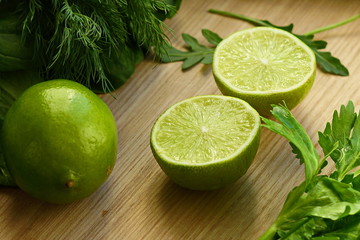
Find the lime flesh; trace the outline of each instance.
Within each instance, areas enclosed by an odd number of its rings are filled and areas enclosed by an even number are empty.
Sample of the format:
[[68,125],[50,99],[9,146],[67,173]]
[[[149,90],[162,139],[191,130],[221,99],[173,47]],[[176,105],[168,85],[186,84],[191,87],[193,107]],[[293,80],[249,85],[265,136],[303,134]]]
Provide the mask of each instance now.
[[209,95],[210,96],[199,96],[182,101],[172,106],[159,117],[153,127],[151,135],[151,147],[155,157],[161,167],[164,171],[173,181],[186,188],[200,190],[208,190],[220,188],[235,181],[246,172],[254,158],[259,144],[260,124],[259,114],[247,103],[239,99],[233,97]]
[[293,35],[285,31],[279,29],[264,27],[257,27],[237,32],[222,41],[217,47],[214,54],[213,71],[216,82],[219,88],[224,94],[241,98],[248,102],[262,115],[269,115],[272,104],[280,104],[285,102],[287,106],[291,109],[297,105],[307,94],[310,90],[315,78],[316,66],[315,56],[311,49],[301,41]]

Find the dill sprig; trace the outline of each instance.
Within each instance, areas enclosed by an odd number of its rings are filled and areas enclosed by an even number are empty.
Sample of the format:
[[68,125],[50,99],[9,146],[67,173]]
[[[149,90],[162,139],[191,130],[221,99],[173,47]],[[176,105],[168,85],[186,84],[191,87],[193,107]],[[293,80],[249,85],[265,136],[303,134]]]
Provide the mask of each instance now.
[[[168,40],[167,37],[163,30],[164,25],[165,26],[161,20],[155,17],[154,12],[159,9],[166,11],[166,3],[162,1],[162,5],[159,5],[159,1],[130,0],[128,3],[128,15],[130,22],[130,29],[133,34],[133,36],[138,44],[148,49],[153,46],[155,51],[159,51],[163,49],[164,45],[164,39]],[[143,19],[146,21],[138,21]]]
[[[115,56],[122,54],[122,58],[126,57],[134,48],[148,51],[153,48],[158,55],[164,52],[164,47],[168,41],[165,31],[166,26],[156,15],[158,10],[168,13],[173,13],[176,9],[162,0],[51,0],[47,1],[37,0],[24,0],[19,5],[19,11],[22,16],[22,37],[24,41],[34,44],[34,60],[41,70],[42,75],[44,79],[64,78],[77,81],[89,87],[93,85],[101,85],[104,92],[108,92],[114,89],[112,82],[107,73],[108,69],[106,65]],[[127,64],[136,64],[129,60]],[[119,54],[112,54],[115,50]]]

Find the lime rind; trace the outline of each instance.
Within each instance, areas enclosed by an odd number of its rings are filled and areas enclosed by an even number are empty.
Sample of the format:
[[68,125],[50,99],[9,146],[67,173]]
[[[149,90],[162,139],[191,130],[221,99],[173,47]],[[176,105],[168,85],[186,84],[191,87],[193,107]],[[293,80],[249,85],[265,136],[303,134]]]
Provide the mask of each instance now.
[[[213,73],[217,86],[224,95],[236,97],[248,102],[261,116],[270,116],[271,104],[286,104],[289,109],[292,109],[300,103],[309,93],[313,85],[316,74],[316,59],[314,54],[310,48],[299,39],[291,34],[283,30],[269,27],[256,27],[237,32],[222,41],[217,47],[214,54],[213,69]],[[236,38],[243,35],[251,37],[255,35],[257,39],[247,40],[250,46],[244,46],[244,43],[238,42]],[[270,58],[259,58],[260,55],[273,57],[282,56],[280,63],[276,63]],[[238,51],[246,52],[246,56],[238,57]],[[257,58],[257,63],[254,63],[252,54]],[[222,55],[233,57],[229,59],[223,58]],[[223,74],[223,67],[229,73]],[[287,43],[283,46],[279,47],[283,41]],[[280,82],[287,83],[279,87]],[[281,41],[275,40],[280,37]],[[229,48],[224,50],[224,46]],[[275,51],[277,48],[282,50]],[[288,53],[289,57],[285,57]],[[295,48],[296,51],[291,51]]]
[[[234,97],[218,95],[206,95],[204,96],[199,96],[184,100],[174,105],[165,111],[157,120],[152,128],[150,140],[150,147],[157,162],[166,175],[176,183],[183,187],[194,190],[213,190],[221,188],[233,183],[246,173],[254,159],[260,142],[260,116],[249,104],[244,101]],[[195,120],[192,118],[195,122],[203,117],[206,118],[208,115],[201,103],[210,103],[215,100],[221,101],[216,105],[221,108],[226,109],[226,104],[231,103],[235,104],[229,108],[235,111],[240,106],[254,119],[253,123],[249,128],[248,137],[244,140],[239,139],[230,141],[230,145],[237,145],[237,149],[223,157],[206,161],[189,161],[189,159],[182,161],[175,160],[173,156],[168,154],[169,150],[162,147],[162,143],[158,141],[157,137],[159,133],[165,131],[160,126],[164,124],[163,120],[172,115],[176,117],[179,113],[179,109],[182,109],[182,104],[197,104],[199,101],[199,108],[194,110],[200,113],[195,115]],[[214,110],[213,114],[218,114],[224,119],[235,116],[224,111],[220,113]],[[201,129],[202,125],[190,124],[189,128],[194,128],[200,130],[211,131],[211,129]],[[204,147],[199,145],[194,145],[190,142],[186,147],[204,149]],[[221,129],[223,136],[234,130],[229,127],[227,130]],[[225,123],[216,116],[213,120],[218,123]],[[176,148],[182,145],[177,145],[169,151],[177,151]],[[214,148],[219,149],[224,147],[223,143]],[[235,144],[234,141],[238,141],[243,144]],[[180,132],[172,132],[176,135]],[[228,122],[224,124],[228,127]],[[170,117],[169,120],[174,118]]]
[[[238,156],[252,143],[260,128],[260,119],[259,115],[249,104],[242,100],[234,97],[215,95],[204,95],[190,98],[175,104],[168,109],[158,118],[151,131],[151,141],[152,147],[158,157],[170,163],[177,165],[199,166],[216,164],[221,162],[230,161]],[[200,106],[203,99],[216,99],[224,102],[222,106],[223,107],[228,103],[234,103],[238,105],[227,109],[230,112],[240,106],[243,108],[242,112],[252,119],[242,123],[238,122],[237,125],[241,127],[241,124],[250,124],[249,129],[247,129],[242,126],[242,130],[246,132],[243,136],[236,136],[238,131],[229,128],[225,129],[221,125],[226,125],[225,128],[230,124],[223,124],[219,119],[220,116],[215,117],[215,119],[211,120],[214,125],[212,128],[216,128],[220,131],[227,132],[220,134],[219,138],[225,137],[216,144],[214,144],[213,149],[208,151],[219,151],[219,149],[228,147],[226,156],[218,158],[216,157],[210,158],[206,161],[195,161],[191,159],[176,159],[176,156],[171,156],[171,152],[176,151],[177,147],[182,148],[181,144],[185,141],[174,142],[172,138],[168,144],[174,144],[174,146],[170,146],[170,150],[163,146],[159,146],[158,141],[158,135],[164,133],[164,129],[160,129],[166,118],[170,118],[168,124],[174,124],[174,118],[169,116],[185,105],[193,106],[195,101],[200,101]],[[188,116],[192,119],[196,119],[200,120],[205,116],[201,116],[201,112],[195,110],[200,116]],[[239,108],[232,113],[232,116],[223,116],[223,119],[231,119],[235,113],[240,113]],[[201,122],[200,124],[196,124],[198,129],[205,131],[209,131],[206,126],[201,126]],[[190,136],[185,133],[184,138],[190,137],[201,139],[201,135],[197,134]],[[195,146],[190,146],[194,143],[190,140],[185,149],[191,149]],[[197,127],[192,124],[185,127],[195,132],[194,127]],[[234,139],[224,144],[220,144],[229,137]],[[201,151],[205,148],[198,146]],[[183,127],[178,125],[174,128]],[[219,111],[214,114],[218,114],[222,111]],[[201,159],[207,156],[200,156]],[[189,113],[182,113],[185,115]]]
[[32,196],[47,202],[58,204],[63,204],[82,199],[92,194],[106,181],[114,166],[117,154],[118,136],[116,122],[111,111],[104,101],[84,86],[73,81],[56,79],[39,83],[28,88],[16,101],[9,110],[5,118],[1,134],[2,146],[7,166],[18,187]]
[[[286,92],[301,87],[308,79],[313,77],[316,66],[316,59],[312,50],[298,38],[291,34],[283,30],[269,27],[255,27],[234,33],[225,39],[218,45],[214,54],[214,61],[213,66],[214,74],[219,81],[228,88],[251,95],[265,95],[282,92]],[[250,85],[252,89],[246,90],[242,80],[237,77],[250,74],[255,70],[261,79],[257,81],[245,79],[246,83]],[[224,78],[224,72],[221,68],[225,64],[230,64],[229,68],[239,68],[239,75],[237,76],[233,73],[234,77]],[[276,81],[272,81],[268,84],[264,83],[264,79],[276,77],[276,74],[279,79],[269,79]],[[276,38],[284,38],[285,45],[278,44]],[[257,90],[262,86],[261,82],[270,87],[270,89]],[[234,44],[247,45],[238,48],[234,48]],[[240,40],[248,38],[245,43]],[[226,57],[220,55],[228,52]],[[305,71],[299,71],[301,68],[305,68]],[[238,59],[242,56],[244,60]],[[271,35],[274,41],[270,40]],[[279,85],[279,80],[283,85]],[[294,71],[286,71],[292,69]],[[279,72],[278,76],[275,72]],[[273,43],[270,46],[269,42]],[[253,74],[252,77],[257,76]],[[287,39],[292,41],[291,43]],[[293,43],[296,43],[295,47]],[[292,61],[286,61],[287,59]]]

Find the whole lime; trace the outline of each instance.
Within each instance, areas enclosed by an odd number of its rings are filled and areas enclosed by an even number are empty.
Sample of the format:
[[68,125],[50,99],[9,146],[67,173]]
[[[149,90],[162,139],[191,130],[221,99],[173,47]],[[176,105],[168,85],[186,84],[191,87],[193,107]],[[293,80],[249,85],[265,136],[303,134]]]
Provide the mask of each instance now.
[[10,172],[16,183],[20,188],[34,197],[52,203],[68,203],[89,196],[101,186],[111,173],[115,163],[117,151],[117,130],[114,118],[109,108],[97,95],[81,84],[68,80],[50,80],[35,85],[27,89],[10,108],[5,118],[2,130],[2,141],[5,158]]

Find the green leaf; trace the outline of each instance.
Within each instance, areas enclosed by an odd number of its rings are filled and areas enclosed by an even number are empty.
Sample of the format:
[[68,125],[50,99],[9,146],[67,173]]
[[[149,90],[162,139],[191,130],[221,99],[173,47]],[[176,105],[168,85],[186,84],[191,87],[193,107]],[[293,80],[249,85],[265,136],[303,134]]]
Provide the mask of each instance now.
[[203,60],[204,56],[194,56],[190,58],[185,58],[187,59],[183,62],[182,69],[185,70],[195,65]]
[[332,122],[327,124],[323,133],[319,132],[319,143],[323,150],[326,155],[330,150],[335,144],[339,144],[336,149],[330,156],[336,164],[336,170],[337,170],[335,175],[338,180],[343,180],[348,173],[353,169],[360,165],[360,117],[355,113],[354,108],[354,104],[350,101],[346,106],[342,105],[340,109],[340,114],[336,111],[334,112]]
[[169,45],[168,44],[165,48],[165,51],[166,53],[159,56],[161,61],[164,63],[174,62],[178,61],[182,61],[186,59],[188,56],[189,55],[188,52],[182,51],[175,48]]
[[293,29],[294,25],[292,23],[288,25],[284,26],[281,26],[273,24],[270,22],[266,20],[260,20],[263,24],[262,26],[272,27],[280,29],[287,31],[291,33]]
[[294,34],[295,36],[301,40],[312,49],[318,50],[319,49],[325,49],[327,45],[327,42],[322,40],[313,40],[314,36],[315,35],[302,35]]
[[[352,240],[356,239],[359,240],[360,238],[360,214],[356,214],[358,215],[348,217],[332,223],[332,229],[323,234],[322,237],[326,237],[330,238],[331,237],[335,238],[335,237],[341,240]],[[321,240],[321,238],[316,239],[315,237],[316,240]]]
[[[89,87],[94,86],[103,86],[103,92],[112,91],[111,85],[116,85],[108,76],[106,70],[109,56],[115,49],[127,53],[128,41],[132,41],[136,52],[140,48],[146,51],[153,50],[160,54],[164,51],[163,47],[169,42],[165,31],[170,30],[163,21],[159,19],[161,14],[164,18],[173,16],[180,5],[181,0],[151,0],[147,1],[139,0],[127,1],[123,0],[105,1],[60,1],[54,0],[48,1],[30,0],[21,2],[17,11],[23,16],[21,40],[33,43],[34,53],[33,59],[40,68],[44,79],[66,78],[79,82]],[[121,81],[128,79],[129,68],[121,77]],[[133,54],[127,55],[131,59]]]
[[184,42],[192,49],[190,50],[197,51],[202,51],[203,49],[207,49],[204,45],[200,45],[197,39],[196,39],[190,35],[185,33],[182,34],[182,35]]
[[[351,101],[345,106],[341,106],[340,112],[334,111],[332,122],[327,124],[323,133],[319,133],[319,143],[325,154],[321,167],[326,163],[326,159],[330,156],[336,164],[336,170],[330,176],[318,175],[320,170],[311,178],[306,177],[305,181],[290,192],[278,217],[266,232],[261,236],[259,240],[278,239],[290,239],[299,240],[303,239],[324,240],[360,240],[360,171],[359,167],[360,147],[360,114],[355,114],[354,105]],[[265,127],[287,138],[291,144],[294,152],[305,164],[305,172],[307,173],[306,165],[311,167],[311,162],[317,163],[316,157],[312,158],[306,155],[306,151],[317,154],[304,130],[285,107],[275,105],[272,112],[274,116],[280,123],[268,119],[262,118]]]
[[209,54],[205,55],[201,62],[203,64],[211,64],[213,61],[213,55],[212,54]]
[[[173,62],[178,61],[185,61],[182,65],[182,70],[188,69],[194,66],[199,63],[207,64],[211,64],[213,60],[213,54],[216,47],[208,47],[200,44],[198,40],[189,34],[183,33],[182,37],[187,46],[187,51],[182,51],[175,48],[169,45],[166,46],[165,53],[160,56],[160,60],[165,63]],[[202,33],[209,43],[216,44],[220,42],[221,38],[216,34],[207,29],[203,29]]]
[[318,183],[307,193],[306,198],[309,199],[316,199],[321,201],[327,204],[315,206],[308,213],[308,215],[320,217],[335,220],[345,217],[349,215],[354,215],[360,213],[360,192],[352,188],[352,185],[340,182],[334,179],[326,177],[322,177]]
[[208,29],[202,29],[202,35],[206,38],[209,43],[214,45],[217,46],[223,39],[217,34]]
[[12,71],[29,69],[33,67],[31,59],[33,54],[32,46],[25,45],[21,39],[21,33],[18,29],[18,23],[20,16],[14,14],[6,13],[0,13],[0,71]]
[[305,239],[309,239],[317,233],[322,231],[326,229],[327,226],[323,219],[314,217],[315,218],[306,217],[308,218],[305,218],[300,221],[298,221],[296,225],[290,224],[291,229],[287,230],[282,230],[278,231],[278,235],[283,239],[292,240]]
[[[107,53],[109,56],[109,58],[104,58],[105,73],[107,78],[109,79],[109,83],[111,86],[109,90],[116,89],[122,86],[130,77],[134,73],[136,64],[143,60],[144,54],[142,50],[137,46],[133,44],[130,40],[127,47],[118,48],[111,51],[111,53]],[[91,83],[91,90],[97,93],[104,93],[106,89],[101,80],[93,80]]]
[[342,64],[338,58],[332,56],[330,52],[322,52],[316,51],[314,50],[317,62],[320,68],[325,72],[337,75],[344,76],[348,76],[349,74],[349,72],[347,68]]
[[153,5],[156,11],[155,10],[155,14],[160,20],[164,20],[167,18],[171,19],[170,18],[174,17],[178,10],[179,10],[182,0],[152,0],[151,2]]
[[[27,71],[2,72],[0,72],[0,128],[2,127],[3,121],[8,110],[16,99],[29,87],[41,81],[40,78],[39,73],[36,71],[25,70]],[[0,144],[0,185],[9,186],[15,186],[15,183],[10,174],[7,167]]]
[[319,156],[311,140],[302,126],[296,120],[287,108],[283,106],[274,105],[273,107],[272,114],[281,124],[275,122],[269,119],[262,117],[263,122],[265,123],[263,126],[280,135],[286,138],[291,144],[293,151],[298,159],[300,159],[300,162],[305,164],[306,186],[309,186],[313,178],[318,174],[319,170]]
[[300,35],[289,32],[291,33],[302,41],[311,48],[314,53],[316,58],[317,64],[321,70],[327,73],[329,73],[342,76],[348,76],[349,72],[347,68],[341,63],[339,59],[333,56],[332,56],[330,52],[322,52],[317,50],[324,49],[325,49],[327,45],[327,42],[322,40],[313,40],[314,36],[312,35]]
[[[286,26],[279,26],[272,23],[266,20],[261,20],[253,18],[240,14],[235,14],[230,12],[212,9],[209,12],[238,19],[243,20],[258,26],[272,27],[284,30],[292,34],[298,38],[311,48],[314,53],[316,57],[317,63],[320,69],[325,72],[332,74],[343,76],[348,76],[349,72],[347,68],[342,64],[338,58],[332,56],[330,52],[322,52],[317,50],[326,48],[327,43],[322,40],[313,40],[314,36],[313,34],[307,34],[301,35],[293,33],[293,23]],[[330,27],[326,27],[322,28],[322,31],[329,30],[342,25],[358,19],[360,15],[357,15],[340,23],[331,25]],[[320,32],[319,30],[315,32]]]
[[273,225],[276,229],[277,234],[283,239],[310,239],[310,237],[317,236],[318,234],[334,230],[334,222],[347,218],[350,216],[356,216],[360,214],[360,192],[352,188],[351,184],[346,184],[324,176],[316,178],[316,182],[308,192],[304,192],[304,183],[290,192],[282,210]]
[[353,186],[353,188],[357,190],[358,191],[360,191],[360,175],[356,175],[358,176],[353,177],[352,182],[351,182]]
[[312,238],[312,240],[325,240],[329,239],[344,240],[359,240],[360,238],[360,214],[355,215],[347,217],[336,221],[328,222],[328,229],[324,232],[316,237]]

